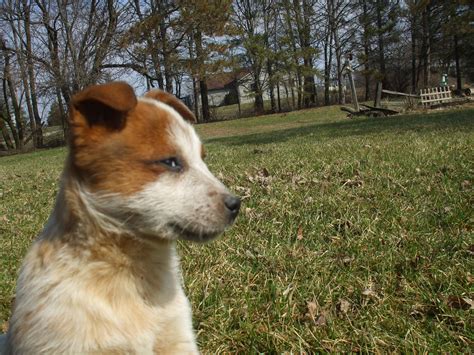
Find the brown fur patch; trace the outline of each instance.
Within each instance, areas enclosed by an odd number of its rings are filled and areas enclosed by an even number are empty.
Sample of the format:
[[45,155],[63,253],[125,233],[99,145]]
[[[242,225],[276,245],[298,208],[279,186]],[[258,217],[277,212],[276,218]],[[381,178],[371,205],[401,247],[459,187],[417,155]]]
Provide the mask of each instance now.
[[[79,175],[86,180],[92,191],[100,190],[120,193],[126,195],[132,194],[143,188],[146,184],[156,180],[158,175],[167,170],[161,165],[152,162],[176,155],[175,147],[168,141],[167,134],[168,127],[172,121],[168,112],[157,107],[140,101],[136,107],[127,114],[125,126],[120,131],[108,132],[101,126],[88,127],[79,130],[73,128],[76,139],[76,143],[72,151],[73,164],[78,170]],[[73,115],[78,113],[73,111]]]
[[153,90],[144,95],[146,97],[151,98],[164,103],[172,107],[186,120],[192,123],[196,123],[197,122],[196,118],[194,114],[183,102],[173,95],[172,95],[167,92],[160,90]]

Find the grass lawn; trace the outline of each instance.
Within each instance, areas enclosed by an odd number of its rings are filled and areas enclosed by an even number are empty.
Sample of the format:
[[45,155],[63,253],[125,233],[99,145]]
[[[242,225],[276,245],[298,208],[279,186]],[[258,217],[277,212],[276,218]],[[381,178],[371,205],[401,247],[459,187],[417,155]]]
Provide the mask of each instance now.
[[[387,118],[346,120],[335,106],[285,114],[198,125],[197,129],[207,143],[208,165],[230,188],[243,197],[243,207],[234,227],[213,243],[202,245],[183,243],[179,244],[186,290],[192,304],[200,348],[204,352],[280,353],[290,351],[326,351],[469,352],[474,343],[474,219],[472,207],[474,203],[474,108]],[[19,265],[30,243],[42,227],[52,207],[66,149],[55,149],[28,154],[0,158],[0,325],[8,319]]]

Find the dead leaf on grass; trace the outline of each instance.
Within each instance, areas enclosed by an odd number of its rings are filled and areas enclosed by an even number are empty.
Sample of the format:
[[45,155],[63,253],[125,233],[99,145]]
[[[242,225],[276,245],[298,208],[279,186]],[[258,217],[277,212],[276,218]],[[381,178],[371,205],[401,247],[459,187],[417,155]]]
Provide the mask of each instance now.
[[472,185],[470,181],[469,180],[465,180],[461,183],[461,187],[464,191],[464,189],[469,189],[471,186]]
[[308,179],[301,175],[300,175],[296,174],[298,175],[293,175],[291,178],[292,185],[304,185],[308,183],[309,182]]
[[362,295],[370,298],[378,298],[377,293],[370,289],[367,289],[362,292]]
[[447,305],[454,309],[458,309],[467,310],[474,309],[474,301],[471,299],[467,297],[461,297],[452,295],[447,297]]
[[319,306],[316,302],[310,301],[308,302],[307,303],[307,312],[305,315],[305,319],[311,321],[314,325],[319,326],[325,326],[327,323],[328,318],[328,314],[327,311],[322,310],[321,311]]
[[245,253],[246,256],[251,259],[256,259],[256,257],[250,250],[246,250]]
[[350,310],[351,305],[350,302],[344,299],[340,299],[337,305],[337,309],[340,313],[345,314],[347,314]]
[[303,229],[300,225],[298,228],[297,235],[297,240],[302,240],[303,238]]
[[262,213],[256,212],[254,208],[246,207],[243,212],[244,212],[245,216],[251,220],[254,219],[258,219],[262,217]]
[[344,265],[349,265],[353,260],[354,262],[354,257],[344,257],[342,260],[342,261]]
[[307,309],[308,313],[305,315],[308,316],[314,320],[315,317],[319,308],[319,307],[315,302],[309,301],[311,302],[307,302]]
[[417,303],[413,305],[412,306],[410,314],[410,315],[416,319],[420,319],[423,318],[426,312],[426,308],[424,305]]
[[254,175],[253,175],[247,172],[245,173],[248,180],[252,183],[258,183],[262,186],[264,187],[268,187],[272,181],[272,177],[271,177],[269,172],[265,167],[261,169]]
[[373,282],[369,282],[366,288],[361,294],[366,297],[366,301],[370,299],[374,299],[378,300],[380,299],[377,293],[375,292]]
[[348,179],[341,182],[342,186],[345,187],[345,186],[350,187],[359,187],[363,185],[363,181],[360,179],[356,178],[354,179]]
[[323,311],[317,318],[315,321],[315,325],[318,326],[324,326],[328,323],[327,322],[326,312]]
[[248,198],[251,197],[251,192],[250,188],[248,188],[240,186],[236,186],[232,189],[240,193],[240,199],[243,200]]

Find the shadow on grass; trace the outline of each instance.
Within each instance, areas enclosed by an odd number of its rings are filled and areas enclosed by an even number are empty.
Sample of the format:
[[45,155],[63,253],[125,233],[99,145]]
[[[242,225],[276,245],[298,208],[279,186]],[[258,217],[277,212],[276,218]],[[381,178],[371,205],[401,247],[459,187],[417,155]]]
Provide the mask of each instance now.
[[455,130],[469,131],[474,129],[474,108],[469,110],[410,115],[397,116],[378,118],[371,118],[355,119],[330,123],[317,123],[295,128],[245,135],[215,138],[208,139],[207,142],[228,145],[265,144],[281,142],[300,137],[302,138],[311,135],[316,139],[345,137],[352,136],[375,134],[380,134],[389,132],[402,134],[410,131],[427,132],[446,129]]

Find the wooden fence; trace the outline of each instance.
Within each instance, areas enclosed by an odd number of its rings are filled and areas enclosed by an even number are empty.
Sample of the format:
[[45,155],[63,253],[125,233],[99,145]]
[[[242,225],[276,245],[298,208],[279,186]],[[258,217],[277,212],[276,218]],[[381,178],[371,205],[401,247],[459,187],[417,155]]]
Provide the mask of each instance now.
[[439,87],[423,89],[420,90],[421,104],[424,106],[430,106],[436,104],[452,101],[451,90],[447,85],[443,87]]

